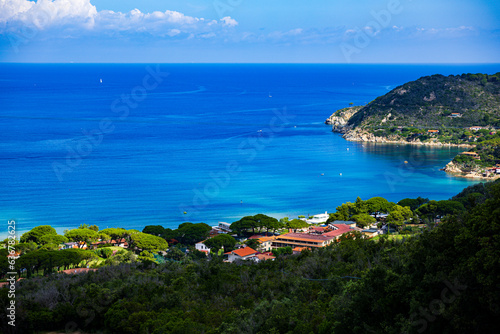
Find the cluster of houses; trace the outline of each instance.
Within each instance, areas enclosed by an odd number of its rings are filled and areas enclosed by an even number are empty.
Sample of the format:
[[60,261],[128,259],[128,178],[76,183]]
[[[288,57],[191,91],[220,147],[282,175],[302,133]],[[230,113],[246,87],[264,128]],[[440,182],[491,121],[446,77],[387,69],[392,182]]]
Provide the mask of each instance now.
[[[329,217],[328,212],[323,213],[302,220],[309,222],[310,226],[293,230],[290,229],[287,233],[279,235],[269,234],[259,234],[251,236],[248,238],[238,238],[241,244],[237,249],[224,253],[227,262],[243,261],[247,260],[258,262],[276,259],[271,250],[286,247],[291,247],[293,254],[298,254],[303,251],[328,246],[345,234],[355,231],[361,232],[366,237],[370,238],[380,234],[387,233],[387,225],[385,225],[379,230],[375,224],[366,229],[362,229],[356,226],[356,223],[352,221],[335,221],[329,224],[325,224]],[[87,244],[84,242],[69,242],[60,245],[60,249],[96,249],[102,245],[108,245],[128,248],[129,246],[125,238],[113,240],[102,240]],[[230,224],[221,221],[209,234],[209,238],[222,233],[231,233]],[[78,274],[97,270],[88,268],[74,268],[60,271],[67,274]],[[201,241],[195,244],[196,249],[208,255],[212,250]],[[254,249],[241,243],[251,238],[257,240],[257,245]],[[379,221],[383,221],[388,214],[378,214],[373,216]],[[500,174],[500,165],[496,169]],[[5,282],[0,287],[7,286]]]
[[[473,126],[471,127],[464,128],[469,131],[489,130],[490,130],[489,134],[491,135],[496,134],[496,130],[491,128],[492,127]],[[433,135],[431,134],[436,134],[440,133],[440,131],[436,129],[430,129],[426,131],[428,132],[427,133]],[[461,117],[463,116],[459,113],[452,113],[449,117],[455,118],[456,117]],[[471,138],[477,139],[477,137],[475,136],[469,136],[469,139],[473,139]]]
[[487,169],[483,174],[483,176],[487,177],[491,177],[500,175],[500,164],[495,165],[497,166]]
[[[291,247],[294,254],[297,254],[306,249],[321,248],[329,245],[336,241],[344,234],[356,231],[361,233],[366,237],[370,238],[387,232],[387,228],[378,229],[376,223],[365,230],[356,226],[356,222],[352,221],[335,221],[329,224],[325,224],[329,217],[326,211],[324,214],[315,215],[307,219],[301,218],[310,224],[323,224],[319,226],[308,226],[300,229],[290,230],[287,233],[279,235],[265,235],[259,234],[248,237],[237,239],[242,242],[252,239],[257,240],[258,246],[254,249],[243,244],[238,248],[232,251],[224,253],[227,258],[226,262],[233,262],[239,260],[251,260],[257,262],[276,259],[271,252],[274,249],[286,247]],[[221,222],[213,229],[220,233],[231,233],[230,224]],[[205,240],[197,243],[194,248],[208,255],[212,250],[204,244]],[[378,214],[377,219],[382,220],[388,215]]]
[[60,250],[63,249],[97,249],[99,246],[104,245],[108,245],[120,247],[124,248],[128,248],[128,243],[125,238],[120,238],[122,239],[112,240],[102,240],[98,241],[88,244],[87,243],[82,241],[80,242],[72,242],[64,243],[60,245]]
[[[224,253],[227,262],[234,262],[238,260],[251,260],[255,262],[270,260],[274,260],[276,258],[272,254],[271,249],[265,241],[261,241],[260,239],[266,239],[266,237],[258,235],[260,236],[253,236],[252,239],[257,239],[260,244],[257,251],[254,249],[245,245],[241,245],[241,247],[231,251]],[[199,251],[203,252],[207,255],[211,253],[211,249],[204,244],[204,240],[195,244],[195,248]]]
[[470,131],[488,130],[490,135],[493,135],[497,133],[497,129],[491,126],[474,126],[470,127],[465,128]]

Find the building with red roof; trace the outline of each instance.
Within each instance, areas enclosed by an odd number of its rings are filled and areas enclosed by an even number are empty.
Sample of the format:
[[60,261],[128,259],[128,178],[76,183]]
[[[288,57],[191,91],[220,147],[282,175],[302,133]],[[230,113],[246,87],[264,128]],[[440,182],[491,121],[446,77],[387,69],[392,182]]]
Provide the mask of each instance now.
[[332,226],[334,230],[320,234],[296,233],[289,233],[278,236],[276,238],[273,242],[273,248],[287,247],[289,246],[293,248],[300,247],[318,248],[327,246],[337,239],[342,235],[355,230],[348,225],[340,224],[334,224],[330,226]]
[[254,259],[258,253],[259,252],[249,247],[244,247],[239,249],[228,252],[228,260],[229,262],[233,262],[237,260],[243,260]]
[[202,241],[201,241],[195,244],[195,249],[199,251],[203,252],[207,255],[210,254],[210,248],[205,245],[204,243],[206,240]]
[[257,253],[256,258],[259,263],[261,261],[265,261],[269,260],[273,261],[277,258],[275,256],[266,254],[258,254]]
[[97,271],[97,269],[81,268],[73,268],[75,269],[70,269],[59,271],[59,273],[72,274],[78,274],[87,273],[90,271]]

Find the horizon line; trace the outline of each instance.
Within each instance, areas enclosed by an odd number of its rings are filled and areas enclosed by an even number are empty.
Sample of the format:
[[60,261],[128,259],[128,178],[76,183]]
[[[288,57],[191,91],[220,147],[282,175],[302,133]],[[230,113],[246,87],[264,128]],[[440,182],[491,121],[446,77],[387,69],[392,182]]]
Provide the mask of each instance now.
[[437,62],[433,63],[391,62],[354,62],[350,63],[340,62],[106,62],[108,61],[100,62],[76,62],[72,61],[58,62],[34,62],[12,61],[0,61],[0,64],[171,64],[210,65],[500,65],[500,61],[498,62]]

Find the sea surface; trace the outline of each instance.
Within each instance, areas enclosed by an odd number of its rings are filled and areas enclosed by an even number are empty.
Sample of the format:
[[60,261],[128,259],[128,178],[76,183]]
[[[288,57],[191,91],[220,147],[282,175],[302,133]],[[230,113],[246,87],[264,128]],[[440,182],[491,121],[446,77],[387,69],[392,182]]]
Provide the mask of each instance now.
[[430,74],[493,73],[500,71],[498,65],[334,65],[112,64],[0,64],[0,219],[0,235],[6,236],[8,219],[15,219],[18,234],[40,224],[50,224],[60,232],[84,223],[97,225],[101,228],[120,226],[142,230],[144,225],[157,224],[172,228],[185,221],[215,224],[219,221],[233,222],[246,215],[264,213],[279,218],[330,212],[344,202],[381,196],[393,201],[408,197],[422,196],[438,200],[447,199],[475,182],[449,176],[439,170],[461,149],[397,145],[365,144],[345,141],[323,122],[336,110],[354,104],[365,104],[403,83]]

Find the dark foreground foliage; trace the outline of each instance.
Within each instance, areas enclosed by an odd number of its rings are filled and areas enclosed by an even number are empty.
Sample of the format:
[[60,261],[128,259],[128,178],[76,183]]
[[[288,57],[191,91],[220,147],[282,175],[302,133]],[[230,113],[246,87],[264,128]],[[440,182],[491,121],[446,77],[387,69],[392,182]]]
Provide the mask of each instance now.
[[[295,255],[280,256],[275,262],[228,264],[217,258],[188,263],[169,262],[153,268],[132,264],[99,268],[97,272],[79,275],[54,274],[47,277],[20,281],[16,294],[16,333],[34,333],[48,330],[73,331],[77,329],[91,333],[283,333],[500,333],[500,188],[500,182],[485,187],[479,186],[459,194],[455,199],[463,202],[469,212],[460,216],[451,215],[437,227],[401,241],[346,238],[331,247]],[[0,289],[1,318],[6,320],[7,289]],[[2,321],[2,333],[14,332],[12,328]]]

